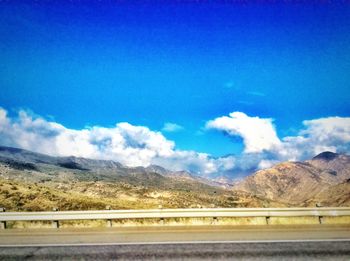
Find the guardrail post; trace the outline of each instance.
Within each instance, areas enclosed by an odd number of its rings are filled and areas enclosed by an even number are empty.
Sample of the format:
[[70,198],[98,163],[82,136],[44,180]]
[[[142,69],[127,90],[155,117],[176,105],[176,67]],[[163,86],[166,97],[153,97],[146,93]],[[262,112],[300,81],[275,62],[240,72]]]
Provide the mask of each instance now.
[[[164,225],[164,219],[162,216],[159,221],[160,226],[161,225]],[[163,207],[164,206],[160,205],[157,207],[161,210],[159,211],[162,211]]]
[[159,224],[162,225],[164,225],[164,218],[160,218]]
[[[107,227],[112,227],[112,220],[111,219],[107,219]],[[107,205],[109,206],[106,206],[106,210],[111,210],[111,206]]]
[[[53,220],[52,223],[52,228],[57,228],[58,230],[59,226],[59,221],[57,220]],[[53,211],[58,211],[58,208],[53,208]]]
[[[6,221],[1,221],[0,224],[0,229],[6,229]],[[4,212],[7,210],[4,208],[0,208],[0,212]]]
[[319,220],[319,224],[323,224],[324,222],[323,218],[324,220],[323,216],[319,216],[318,218]]
[[[323,224],[324,223],[323,218],[323,216],[318,216],[319,224]],[[318,208],[323,207],[322,203],[318,202],[317,204],[316,202],[316,207]]]
[[212,224],[214,225],[218,223],[218,218],[217,217],[213,217]]
[[266,221],[266,225],[269,225],[270,223],[270,216],[267,216],[265,217]]

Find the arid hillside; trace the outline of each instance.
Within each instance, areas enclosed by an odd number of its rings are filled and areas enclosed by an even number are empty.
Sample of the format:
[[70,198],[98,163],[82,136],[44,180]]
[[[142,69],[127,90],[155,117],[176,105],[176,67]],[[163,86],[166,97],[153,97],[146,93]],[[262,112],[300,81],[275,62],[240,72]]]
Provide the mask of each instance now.
[[346,155],[338,154],[330,152],[323,152],[315,157],[311,160],[303,162],[286,162],[278,164],[269,169],[261,170],[246,178],[235,186],[233,189],[248,192],[260,197],[293,205],[300,206],[312,206],[317,202],[329,206],[350,206],[350,188],[349,184],[350,174],[350,157]]
[[1,147],[0,152],[0,198],[1,206],[11,210],[23,210],[30,211],[49,210],[53,208],[65,210],[104,209],[108,206],[114,209],[128,209],[157,208],[161,206],[165,208],[212,207],[261,207],[266,205],[281,206],[281,204],[263,199],[246,192],[234,191],[218,186],[214,186],[214,182],[193,176],[186,172],[172,172],[157,166],[151,166],[147,168],[129,168],[112,161],[104,161],[70,157],[63,158],[44,155],[18,149]]
[[311,160],[303,162],[286,162],[278,164],[271,168],[259,171],[246,178],[231,188],[207,179],[198,177],[184,171],[174,172],[165,169],[159,166],[129,168],[116,162],[72,157],[53,157],[15,148],[0,147],[0,197],[1,207],[17,211],[21,210],[30,211],[49,210],[53,208],[65,210],[104,209],[108,206],[114,209],[131,209],[154,208],[229,207],[276,207],[313,206],[317,203],[321,203],[326,206],[350,206],[350,156],[326,152],[322,153]]

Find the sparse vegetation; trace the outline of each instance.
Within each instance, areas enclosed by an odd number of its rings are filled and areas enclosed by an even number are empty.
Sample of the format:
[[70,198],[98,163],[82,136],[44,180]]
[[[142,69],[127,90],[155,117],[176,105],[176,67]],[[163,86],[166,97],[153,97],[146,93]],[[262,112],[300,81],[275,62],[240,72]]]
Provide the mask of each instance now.
[[[336,164],[337,176],[324,173],[317,174],[310,163],[282,163],[267,171],[261,171],[245,180],[249,188],[246,192],[236,189],[234,190],[210,185],[199,180],[185,172],[178,174],[162,175],[151,170],[143,168],[127,168],[117,163],[108,161],[99,161],[73,157],[65,158],[56,158],[30,152],[30,158],[25,158],[25,153],[19,159],[15,158],[21,153],[11,154],[11,150],[4,148],[6,157],[0,155],[0,207],[4,207],[9,211],[46,211],[55,208],[62,210],[101,210],[109,206],[113,209],[137,209],[156,208],[160,206],[164,208],[235,207],[276,207],[299,206],[314,206],[316,202],[325,202],[331,206],[346,205],[349,200],[349,183],[345,182],[323,191],[319,184],[333,184],[329,181],[348,175],[348,170],[342,170],[341,165]],[[305,193],[315,193],[310,186],[306,192],[300,185],[305,184],[312,184],[322,192],[316,198],[312,197],[301,202],[289,198],[296,193],[301,199]],[[318,166],[324,163],[320,159],[316,159]],[[318,174],[321,178],[322,183],[314,178]],[[304,168],[308,169],[308,176],[304,175]],[[298,192],[293,188],[298,184]],[[26,166],[29,168],[21,168],[17,166]],[[331,166],[327,163],[327,170]],[[291,190],[294,194],[286,192]]]
[[196,191],[170,190],[163,190],[138,186],[133,186],[124,183],[94,182],[76,182],[67,184],[63,184],[54,182],[36,183],[27,183],[15,180],[9,180],[0,178],[0,197],[1,205],[10,211],[46,211],[56,207],[62,210],[76,210],[105,209],[107,205],[114,209],[135,209],[158,208],[160,204],[163,208],[217,207],[229,207],[262,206],[263,201],[255,197],[245,194],[240,195],[236,192],[228,191],[224,191],[218,195],[209,193],[199,193]]

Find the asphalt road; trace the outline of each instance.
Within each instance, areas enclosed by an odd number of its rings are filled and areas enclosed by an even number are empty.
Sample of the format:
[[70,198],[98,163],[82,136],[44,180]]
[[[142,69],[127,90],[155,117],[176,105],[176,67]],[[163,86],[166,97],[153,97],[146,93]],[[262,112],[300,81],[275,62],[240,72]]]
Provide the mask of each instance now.
[[97,245],[82,246],[28,247],[0,248],[0,260],[117,260],[211,260],[297,260],[349,260],[350,256],[350,241],[320,241],[310,242],[289,242],[227,243],[210,243],[166,244]]
[[125,260],[182,260],[187,259],[204,260],[230,260],[234,259],[269,260],[350,260],[350,226],[326,226],[322,225],[304,226],[263,226],[241,227],[174,227],[131,228],[93,229],[52,229],[4,230],[0,231],[0,260],[108,260],[112,259]]

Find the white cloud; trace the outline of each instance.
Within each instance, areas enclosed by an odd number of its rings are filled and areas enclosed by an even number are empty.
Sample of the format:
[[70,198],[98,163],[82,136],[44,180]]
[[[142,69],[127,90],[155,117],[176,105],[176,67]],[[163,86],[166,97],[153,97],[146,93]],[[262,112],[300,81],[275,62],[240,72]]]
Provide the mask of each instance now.
[[309,158],[324,151],[341,152],[350,153],[350,117],[328,117],[303,121],[305,128],[299,131],[298,136],[287,137],[283,138],[283,147],[279,154],[296,160],[301,159]]
[[216,129],[224,132],[232,136],[238,136],[242,137],[245,147],[245,153],[259,153],[265,150],[270,150],[275,147],[280,145],[280,141],[277,136],[275,129],[272,123],[273,120],[268,118],[250,117],[244,113],[240,112],[234,112],[229,114],[229,116],[223,116],[210,121],[206,123],[206,128],[211,129]]
[[273,160],[264,159],[260,161],[257,167],[257,169],[265,169],[270,167],[279,162],[275,160]]
[[350,153],[350,117],[330,117],[303,121],[304,129],[300,130],[297,136],[292,136],[284,137],[281,141],[278,137],[271,119],[255,117],[251,117],[241,112],[233,112],[227,116],[223,116],[207,122],[206,127],[209,129],[216,129],[224,132],[231,136],[240,136],[243,140],[245,146],[244,150],[244,154],[236,158],[236,166],[242,168],[245,163],[245,168],[254,167],[259,169],[269,167],[280,161],[293,160],[303,160],[308,159],[324,151],[341,152]]
[[176,132],[180,131],[184,129],[183,126],[179,125],[175,123],[168,122],[166,123],[165,123],[162,129],[162,131],[167,132]]
[[291,160],[303,160],[308,159],[325,150],[350,153],[350,118],[340,117],[331,117],[303,121],[304,127],[296,136],[290,136],[279,139],[271,118],[251,117],[241,112],[234,112],[207,122],[206,128],[220,130],[231,136],[241,136],[245,147],[242,155],[213,158],[209,154],[193,151],[177,150],[174,142],[165,138],[161,132],[151,130],[144,126],[136,126],[125,122],[117,123],[114,127],[108,128],[96,126],[88,127],[78,130],[68,128],[56,122],[50,121],[21,110],[16,117],[9,117],[5,109],[0,108],[0,145],[18,147],[51,155],[62,156],[76,156],[99,159],[108,159],[117,161],[128,166],[147,166],[151,164],[157,164],[172,170],[186,170],[203,175],[230,171],[234,173],[250,173],[257,169],[266,168],[280,161]]
[[113,128],[107,128],[95,126],[79,130],[69,129],[58,123],[49,121],[43,118],[32,115],[23,110],[19,111],[18,116],[14,118],[9,118],[5,110],[0,108],[0,139],[1,145],[18,147],[46,154],[58,156],[75,156],[99,159],[109,159],[117,161],[128,166],[147,166],[151,164],[159,164],[169,169],[176,170],[188,170],[198,173],[209,173],[217,171],[221,163],[217,164],[208,154],[191,151],[184,151],[175,149],[175,143],[165,138],[161,132],[153,131],[146,127],[142,126],[135,126],[125,122],[117,123]]
[[350,142],[350,117],[346,118],[338,117],[330,117],[326,118],[322,118],[314,120],[307,120],[302,123],[308,128],[301,132],[302,134],[317,137],[318,141],[324,143],[332,143],[337,142],[346,143]]

